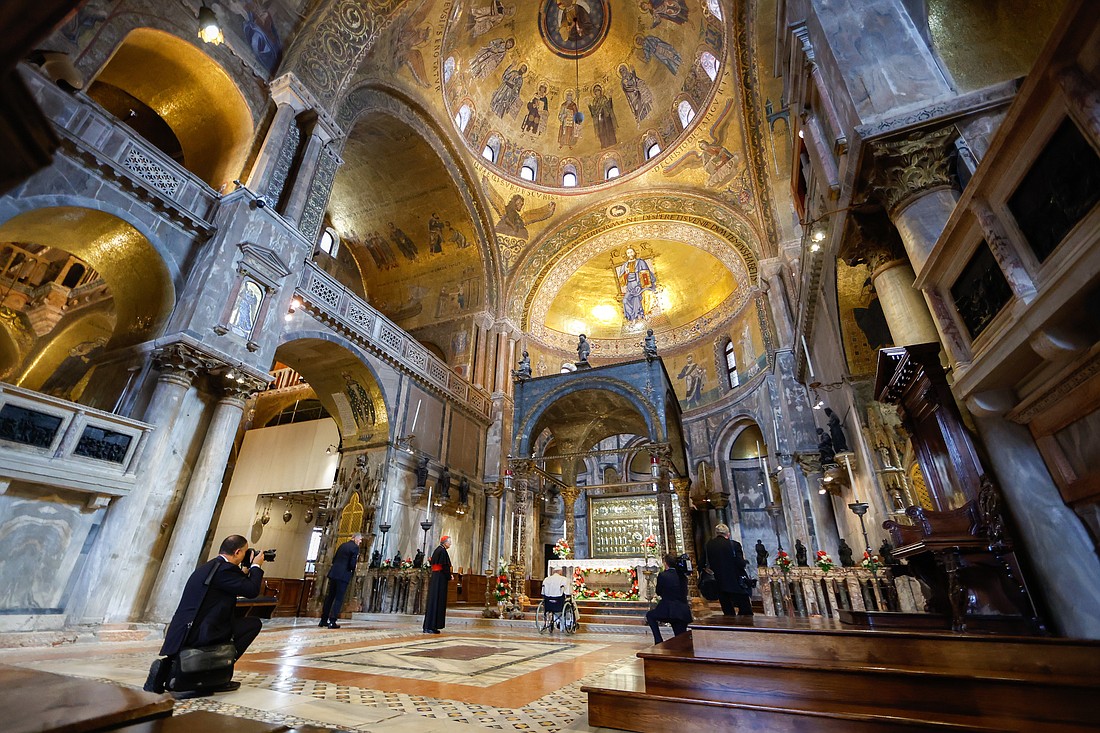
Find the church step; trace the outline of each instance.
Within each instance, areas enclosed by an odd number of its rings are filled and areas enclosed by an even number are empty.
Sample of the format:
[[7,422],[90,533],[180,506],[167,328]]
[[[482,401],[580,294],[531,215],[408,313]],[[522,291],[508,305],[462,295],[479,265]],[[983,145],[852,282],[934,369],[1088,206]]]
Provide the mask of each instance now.
[[747,704],[728,703],[651,694],[642,685],[632,689],[592,686],[584,686],[580,689],[588,695],[588,724],[594,728],[615,728],[639,733],[705,727],[709,733],[839,733],[888,733],[896,731],[991,733],[1002,729],[979,725],[949,724],[926,719],[920,716],[910,717],[830,711],[802,711]]
[[941,672],[964,670],[973,675],[1025,677],[1031,675],[1060,680],[1100,678],[1100,642],[1059,638],[980,635],[925,631],[875,630],[848,626],[826,619],[798,619],[755,616],[744,620],[721,617],[703,620],[691,625],[695,655],[716,659],[807,664],[815,666],[845,665],[882,666],[903,666]]
[[651,694],[730,703],[744,703],[794,710],[829,710],[873,714],[886,708],[893,714],[959,724],[994,724],[1007,731],[1075,731],[1095,724],[1094,704],[1100,685],[1096,679],[1059,680],[1040,675],[974,675],[967,670],[935,671],[892,664],[866,667],[850,663],[814,664],[719,660],[702,657],[692,649],[691,634],[685,634],[639,653],[643,666],[646,691]]

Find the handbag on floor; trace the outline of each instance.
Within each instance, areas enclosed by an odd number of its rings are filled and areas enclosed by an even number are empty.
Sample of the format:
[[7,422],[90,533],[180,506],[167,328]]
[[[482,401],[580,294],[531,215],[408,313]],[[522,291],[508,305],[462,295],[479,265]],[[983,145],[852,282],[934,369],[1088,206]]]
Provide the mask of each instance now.
[[719,594],[717,581],[712,571],[708,569],[701,573],[698,583],[698,589],[703,598],[709,601],[713,601],[718,600]]
[[206,647],[186,648],[166,660],[169,670],[164,687],[172,692],[198,691],[223,686],[232,679],[236,650],[232,643],[225,643]]

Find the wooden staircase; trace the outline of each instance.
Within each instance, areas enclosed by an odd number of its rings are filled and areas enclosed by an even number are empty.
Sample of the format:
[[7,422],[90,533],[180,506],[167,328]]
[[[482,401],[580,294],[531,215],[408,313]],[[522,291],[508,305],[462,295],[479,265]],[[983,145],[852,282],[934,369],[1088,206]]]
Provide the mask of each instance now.
[[989,636],[851,628],[828,620],[757,617],[741,622],[725,617],[692,625],[691,632],[639,653],[639,674],[619,673],[600,686],[587,686],[590,726],[643,732],[668,730],[687,725],[706,725],[710,730],[764,733],[813,731],[854,733],[902,730],[955,731],[1045,731],[1060,733],[1100,729],[1094,701],[1100,698],[1100,642],[1046,638]]

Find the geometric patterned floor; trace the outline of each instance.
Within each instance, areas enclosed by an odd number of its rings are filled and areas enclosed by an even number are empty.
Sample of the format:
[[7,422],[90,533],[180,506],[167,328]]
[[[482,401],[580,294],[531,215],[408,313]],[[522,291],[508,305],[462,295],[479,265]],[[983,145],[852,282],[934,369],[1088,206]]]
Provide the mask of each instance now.
[[[237,663],[234,679],[242,683],[240,691],[177,702],[176,715],[195,710],[209,710],[238,717],[289,724],[317,723],[363,733],[445,732],[470,733],[477,730],[558,731],[586,731],[586,697],[579,688],[619,669],[630,670],[637,651],[649,645],[648,634],[590,634],[543,636],[514,629],[491,631],[454,629],[437,636],[424,636],[417,627],[344,621],[340,630],[321,629],[308,619],[274,619]],[[159,644],[155,642],[106,643],[43,649],[0,650],[0,662],[140,687]]]

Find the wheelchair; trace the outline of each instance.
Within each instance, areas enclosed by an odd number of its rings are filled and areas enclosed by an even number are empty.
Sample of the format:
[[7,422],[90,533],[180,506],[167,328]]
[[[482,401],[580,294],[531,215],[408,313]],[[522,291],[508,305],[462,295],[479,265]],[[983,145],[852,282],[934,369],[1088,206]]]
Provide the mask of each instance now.
[[556,627],[568,634],[576,634],[579,625],[578,621],[579,613],[572,594],[559,597],[552,597],[544,596],[536,610],[535,621],[539,634],[551,633]]

